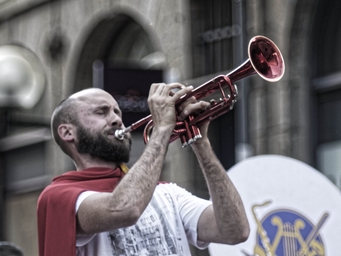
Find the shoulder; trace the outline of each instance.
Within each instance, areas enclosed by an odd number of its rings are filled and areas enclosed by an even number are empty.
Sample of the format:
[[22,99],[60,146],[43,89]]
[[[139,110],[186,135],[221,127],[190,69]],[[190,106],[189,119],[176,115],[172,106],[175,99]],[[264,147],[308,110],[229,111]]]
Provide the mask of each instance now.
[[[77,197],[83,191],[88,190],[87,188],[92,184],[88,181],[92,181],[89,179],[83,178],[84,175],[86,178],[86,173],[77,171],[70,171],[58,176],[54,177],[51,184],[48,185],[42,192],[39,197],[38,202],[42,200],[50,200],[54,198],[64,198],[62,197],[73,198]],[[82,181],[86,181],[88,183],[83,183]]]
[[56,184],[52,183],[45,188],[40,195],[40,197],[48,197],[55,194],[62,195],[66,193],[69,193],[77,190],[77,187],[74,186],[69,184]]
[[67,204],[68,202],[71,204],[75,202],[79,194],[85,190],[69,184],[54,184],[52,183],[45,188],[40,195],[37,202],[38,208],[41,207],[46,207],[47,205],[62,204]]

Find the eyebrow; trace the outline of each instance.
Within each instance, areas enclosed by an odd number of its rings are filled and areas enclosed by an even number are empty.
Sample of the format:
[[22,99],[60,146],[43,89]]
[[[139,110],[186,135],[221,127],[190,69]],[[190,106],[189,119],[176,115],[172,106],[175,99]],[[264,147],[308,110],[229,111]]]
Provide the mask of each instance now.
[[109,109],[111,107],[107,104],[99,104],[101,105],[97,105],[92,108],[94,111],[105,109]]

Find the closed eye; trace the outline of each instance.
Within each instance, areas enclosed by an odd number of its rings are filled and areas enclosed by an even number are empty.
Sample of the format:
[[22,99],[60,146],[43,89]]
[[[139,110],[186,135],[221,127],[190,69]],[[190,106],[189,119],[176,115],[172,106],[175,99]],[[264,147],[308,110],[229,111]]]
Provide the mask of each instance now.
[[[107,115],[111,109],[109,106],[101,106],[97,108],[96,108],[94,112],[95,114],[100,115]],[[118,108],[114,108],[113,110],[115,114],[121,117],[122,117],[122,113],[120,109]]]
[[102,106],[102,107],[97,108],[94,113],[99,115],[103,115],[108,113],[109,109],[110,108],[106,106]]

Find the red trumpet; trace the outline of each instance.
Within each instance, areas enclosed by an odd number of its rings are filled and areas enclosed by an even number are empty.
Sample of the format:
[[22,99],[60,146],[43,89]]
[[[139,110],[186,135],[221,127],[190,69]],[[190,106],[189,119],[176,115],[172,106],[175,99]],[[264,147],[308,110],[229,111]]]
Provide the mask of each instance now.
[[[170,139],[170,143],[180,138],[183,147],[201,138],[199,127],[205,123],[215,119],[220,116],[233,109],[234,105],[237,100],[238,91],[235,82],[246,77],[257,73],[261,77],[267,81],[272,82],[278,81],[283,77],[285,70],[285,64],[281,53],[277,46],[269,39],[263,36],[255,36],[249,41],[248,50],[248,59],[240,66],[226,75],[220,75],[203,84],[196,88],[190,93],[181,98],[175,105],[179,105],[189,98],[193,96],[198,100],[202,99],[213,93],[220,92],[221,96],[219,100],[210,100],[211,105],[208,109],[196,115],[190,115],[186,120],[177,122]],[[152,115],[141,119],[125,129],[116,131],[115,136],[119,139],[123,139],[125,133],[133,131],[144,124],[148,123],[144,130],[144,140],[146,144],[149,140],[149,137],[153,127]]]

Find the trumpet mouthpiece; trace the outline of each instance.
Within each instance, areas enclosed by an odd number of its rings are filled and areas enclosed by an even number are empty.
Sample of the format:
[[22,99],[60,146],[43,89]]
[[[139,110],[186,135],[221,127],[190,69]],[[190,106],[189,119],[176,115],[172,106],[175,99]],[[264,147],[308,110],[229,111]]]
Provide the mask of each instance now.
[[118,130],[116,130],[115,133],[115,137],[120,140],[123,140],[124,139],[125,131],[122,129]]

